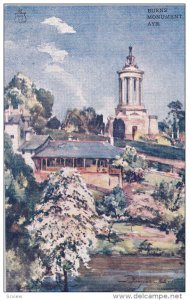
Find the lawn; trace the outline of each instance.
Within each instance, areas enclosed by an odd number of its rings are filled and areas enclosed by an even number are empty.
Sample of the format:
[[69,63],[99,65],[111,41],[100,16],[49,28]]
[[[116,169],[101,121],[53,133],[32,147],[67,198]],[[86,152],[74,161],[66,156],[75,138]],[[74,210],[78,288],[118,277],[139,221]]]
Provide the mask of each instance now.
[[179,179],[171,177],[172,176],[165,175],[157,172],[155,173],[146,173],[145,176],[145,181],[143,183],[145,184],[146,183],[152,186],[155,186],[156,184],[160,185],[158,184],[162,181],[164,181],[168,183],[173,182],[173,184],[176,184],[179,180]]
[[103,197],[104,194],[102,192],[95,190],[90,189],[91,192],[93,196],[94,200],[97,200]]
[[117,223],[112,227],[117,233],[120,239],[121,240],[113,244],[113,241],[109,242],[108,240],[104,240],[100,239],[98,241],[97,246],[94,252],[96,253],[109,254],[131,254],[129,255],[139,254],[138,249],[140,243],[146,240],[152,244],[152,248],[158,248],[162,251],[164,255],[169,255],[176,254],[179,249],[179,245],[175,243],[175,236],[171,231],[168,235],[164,232],[158,230],[158,229],[145,226],[141,225],[135,225],[131,227],[129,224],[123,223]]

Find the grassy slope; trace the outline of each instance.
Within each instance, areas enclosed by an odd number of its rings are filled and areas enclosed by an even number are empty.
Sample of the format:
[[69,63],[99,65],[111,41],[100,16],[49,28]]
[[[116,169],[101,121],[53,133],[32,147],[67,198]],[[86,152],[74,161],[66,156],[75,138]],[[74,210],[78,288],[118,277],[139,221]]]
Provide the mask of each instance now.
[[116,223],[113,228],[119,235],[122,240],[116,243],[115,244],[106,240],[98,240],[98,244],[96,250],[95,248],[95,253],[99,253],[110,254],[114,253],[121,254],[138,254],[138,248],[141,242],[147,239],[151,243],[153,248],[159,248],[165,255],[173,253],[176,254],[179,248],[179,244],[175,244],[175,237],[171,232],[167,237],[165,232],[161,232],[157,229],[151,228],[141,225],[136,225],[132,226],[132,232],[131,230],[131,226],[127,224],[121,223]]
[[[131,226],[125,223],[116,223],[113,228],[118,234],[122,240],[114,244],[105,240],[98,240],[98,244],[96,250],[95,248],[95,253],[100,253],[109,254],[113,253],[130,254],[138,254],[138,248],[140,243],[146,239],[152,243],[152,248],[158,248],[163,251],[165,255],[172,253],[176,254],[180,246],[175,243],[175,238],[173,234],[168,235],[164,232],[160,232],[158,229],[150,228],[146,226],[140,225],[133,225],[131,233]],[[140,186],[144,191],[149,189],[153,189],[153,186],[160,183],[163,180],[169,183],[173,181],[175,184],[178,180],[168,176],[159,173],[155,174],[149,173],[145,175],[145,182]],[[93,193],[94,198],[97,199],[103,194],[95,191]]]
[[172,177],[164,175],[160,173],[146,173],[145,178],[144,184],[145,183],[146,183],[150,185],[150,186],[154,186],[164,180],[164,181],[168,183],[173,182],[173,184],[176,184],[178,181],[179,180]]

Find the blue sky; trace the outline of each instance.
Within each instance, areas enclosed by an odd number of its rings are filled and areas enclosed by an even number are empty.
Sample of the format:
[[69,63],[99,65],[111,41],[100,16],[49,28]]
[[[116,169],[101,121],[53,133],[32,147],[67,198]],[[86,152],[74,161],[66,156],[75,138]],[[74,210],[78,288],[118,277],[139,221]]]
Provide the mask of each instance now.
[[[173,100],[184,102],[185,59],[184,54],[185,45],[184,22],[184,5],[168,5],[168,14],[182,14],[182,18],[173,20],[162,20],[160,26],[156,27],[149,26],[146,17],[148,8],[153,8],[148,5],[96,6],[65,6],[61,5],[45,6],[34,6],[20,6],[6,5],[4,15],[5,65],[5,83],[6,85],[17,72],[21,72],[30,77],[38,88],[42,87],[51,91],[55,95],[54,113],[62,119],[68,108],[92,106],[106,117],[114,114],[114,109],[118,102],[118,78],[117,71],[121,69],[125,63],[129,45],[133,45],[133,53],[140,69],[144,70],[143,101],[150,114],[158,114],[160,120],[166,116],[168,103]],[[27,13],[27,22],[22,24],[14,22],[15,12],[20,8]]]

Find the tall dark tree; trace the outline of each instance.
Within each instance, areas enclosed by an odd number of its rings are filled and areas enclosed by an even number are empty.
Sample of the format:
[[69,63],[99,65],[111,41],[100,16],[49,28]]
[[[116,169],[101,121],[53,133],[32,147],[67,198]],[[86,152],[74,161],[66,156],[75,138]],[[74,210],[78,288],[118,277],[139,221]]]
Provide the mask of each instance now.
[[170,109],[168,113],[168,117],[167,119],[170,123],[172,127],[173,136],[174,138],[178,138],[178,132],[185,132],[185,113],[183,109],[183,105],[180,101],[176,100],[178,101],[173,101],[168,104],[168,108]]
[[51,129],[59,129],[61,125],[61,124],[57,117],[55,116],[51,118],[47,123],[47,127]]
[[42,105],[44,109],[42,113],[42,116],[47,119],[51,117],[52,113],[52,109],[54,102],[54,97],[51,93],[50,91],[46,91],[45,89],[40,88],[38,91],[36,88],[35,92],[36,92],[37,99]]
[[123,121],[124,120],[119,119],[115,119],[113,123],[113,136],[116,138],[124,139],[125,137],[125,125]]
[[5,134],[4,145],[4,151],[5,155],[4,159],[5,169],[5,192],[6,214],[6,245],[7,249],[14,248],[18,247],[22,240],[24,244],[25,236],[25,230],[21,231],[19,228],[18,221],[20,217],[28,219],[32,216],[36,202],[39,198],[40,192],[40,187],[36,182],[33,176],[33,172],[31,168],[27,165],[21,155],[14,154],[12,147],[12,143],[10,138],[8,134]]

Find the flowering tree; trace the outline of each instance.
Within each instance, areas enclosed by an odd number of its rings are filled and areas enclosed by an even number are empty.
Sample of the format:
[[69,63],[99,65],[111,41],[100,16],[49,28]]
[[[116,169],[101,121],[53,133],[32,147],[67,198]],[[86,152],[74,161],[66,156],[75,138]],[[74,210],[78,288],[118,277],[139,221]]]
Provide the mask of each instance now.
[[138,155],[136,150],[135,148],[130,146],[126,146],[125,151],[121,155],[116,157],[116,159],[113,163],[114,166],[118,168],[121,168],[123,177],[126,181],[131,182],[135,181],[139,181],[143,180],[144,176],[144,171],[147,167],[147,163],[145,159],[145,156],[141,155]]
[[105,226],[105,222],[96,215],[94,201],[84,182],[78,173],[69,168],[67,168],[56,173],[52,173],[49,177],[41,202],[36,207],[36,216],[32,222],[28,227],[31,233],[33,243],[37,244],[41,252],[41,258],[47,269],[51,271],[52,274],[59,274],[59,276],[64,277],[64,291],[68,291],[67,272],[70,271],[72,275],[77,275],[80,262],[82,262],[86,268],[90,259],[88,250],[96,244],[96,234],[98,230]]

